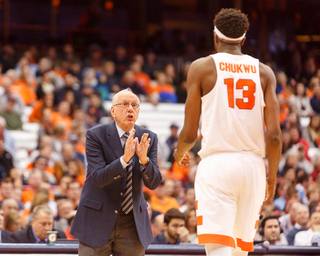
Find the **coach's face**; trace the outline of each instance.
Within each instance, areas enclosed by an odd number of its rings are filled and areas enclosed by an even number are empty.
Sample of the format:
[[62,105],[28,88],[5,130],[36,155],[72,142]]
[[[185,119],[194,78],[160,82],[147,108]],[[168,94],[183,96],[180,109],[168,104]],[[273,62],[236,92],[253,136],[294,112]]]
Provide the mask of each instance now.
[[138,119],[140,107],[139,109],[139,101],[138,97],[134,94],[130,92],[124,92],[120,94],[116,100],[116,102],[111,108],[111,113],[116,122],[118,126],[126,132],[129,132],[134,126],[137,119]]

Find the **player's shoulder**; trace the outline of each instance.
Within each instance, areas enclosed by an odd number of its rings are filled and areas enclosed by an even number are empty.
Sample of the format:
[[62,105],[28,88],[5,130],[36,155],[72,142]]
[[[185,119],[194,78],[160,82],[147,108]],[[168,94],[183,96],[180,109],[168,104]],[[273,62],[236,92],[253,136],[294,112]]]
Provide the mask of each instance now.
[[196,66],[202,66],[213,62],[213,60],[212,56],[209,55],[209,56],[199,58],[194,61],[193,61],[191,65]]
[[213,59],[210,55],[208,56],[199,58],[192,62],[190,68],[196,71],[198,72],[196,73],[202,73],[207,71],[208,70],[212,70],[212,69],[215,64]]
[[270,66],[267,65],[259,61],[259,65],[260,75],[273,76],[274,74]]

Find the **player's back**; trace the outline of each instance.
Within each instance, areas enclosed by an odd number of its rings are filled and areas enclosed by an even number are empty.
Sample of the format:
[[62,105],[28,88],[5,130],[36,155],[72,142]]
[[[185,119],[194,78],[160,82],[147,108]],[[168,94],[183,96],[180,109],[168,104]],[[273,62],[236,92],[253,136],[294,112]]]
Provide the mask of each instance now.
[[247,55],[236,55],[225,53],[218,53],[210,56],[214,59],[217,73],[216,83],[211,91],[202,97],[202,115],[201,132],[203,137],[202,144],[202,148],[198,154],[203,158],[211,154],[221,152],[251,152],[257,155],[264,157],[265,153],[265,148],[263,124],[264,110],[265,103],[260,81],[259,64],[259,60]]

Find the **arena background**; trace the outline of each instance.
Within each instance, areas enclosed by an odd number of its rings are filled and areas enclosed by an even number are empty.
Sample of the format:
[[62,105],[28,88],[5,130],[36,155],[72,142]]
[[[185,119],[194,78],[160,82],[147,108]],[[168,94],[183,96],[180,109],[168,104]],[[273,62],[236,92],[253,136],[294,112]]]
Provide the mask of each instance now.
[[[144,55],[151,50],[157,55],[157,59],[162,66],[169,62],[173,64],[177,73],[177,89],[184,81],[184,64],[213,52],[212,32],[214,15],[222,8],[236,7],[248,14],[250,26],[243,52],[259,58],[263,62],[269,64],[275,72],[284,71],[289,77],[300,81],[303,77],[295,72],[293,53],[299,52],[301,69],[305,68],[307,60],[312,57],[318,69],[320,60],[320,1],[316,0],[112,0],[0,0],[0,62],[2,66],[2,74],[17,64],[21,56],[35,46],[38,52],[37,61],[48,53],[51,48],[55,48],[59,56],[65,44],[70,44],[82,63],[86,62],[93,50],[100,49],[104,60],[113,59],[117,47],[122,46],[126,49],[130,62],[136,54]],[[173,122],[182,128],[184,107],[182,98],[177,104],[164,103],[154,106],[148,103],[142,103],[141,114],[138,124],[145,125],[158,134],[162,144],[170,134],[170,126]],[[15,155],[17,168],[22,172],[30,162],[30,154],[38,147],[39,127],[28,120],[32,109],[29,105],[22,115],[23,131],[12,131],[18,150]],[[274,247],[274,251],[279,255],[318,255],[312,248]],[[5,62],[3,58],[8,45],[13,48],[12,63]],[[0,251],[8,253],[21,253],[11,247],[0,246]],[[256,255],[271,254],[268,250],[256,246]],[[150,247],[149,255],[156,251],[165,253],[167,248],[154,248]],[[203,247],[195,247],[194,255],[200,255],[204,253]],[[309,119],[303,118],[299,120],[304,127],[308,126]],[[103,102],[105,109],[110,109],[110,101]],[[310,149],[310,158],[315,154],[315,148]],[[179,248],[172,250],[172,254],[178,255]],[[29,188],[26,183],[21,188]],[[279,175],[279,184],[283,181]],[[309,78],[303,81],[307,84]],[[34,253],[35,246],[30,252]],[[76,253],[73,245],[73,253]]]

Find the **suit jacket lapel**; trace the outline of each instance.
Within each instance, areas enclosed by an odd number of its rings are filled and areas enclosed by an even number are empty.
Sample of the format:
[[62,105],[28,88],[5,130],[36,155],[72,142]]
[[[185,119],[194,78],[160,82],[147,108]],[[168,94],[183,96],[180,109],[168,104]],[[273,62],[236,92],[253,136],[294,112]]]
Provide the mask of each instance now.
[[[135,131],[135,136],[133,136],[138,138],[138,143],[140,143],[141,137],[142,136],[141,131],[139,126],[135,125],[134,127]],[[139,164],[139,159],[136,153],[134,156],[134,164],[136,164],[134,165]]]
[[139,141],[139,143],[142,136],[142,134],[139,126],[135,125],[134,127],[135,131],[135,137],[138,137]]
[[108,126],[107,137],[108,142],[115,154],[117,158],[120,158],[123,154],[124,152],[121,143],[116,126],[115,121],[111,121],[113,122]]

